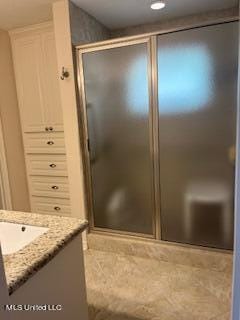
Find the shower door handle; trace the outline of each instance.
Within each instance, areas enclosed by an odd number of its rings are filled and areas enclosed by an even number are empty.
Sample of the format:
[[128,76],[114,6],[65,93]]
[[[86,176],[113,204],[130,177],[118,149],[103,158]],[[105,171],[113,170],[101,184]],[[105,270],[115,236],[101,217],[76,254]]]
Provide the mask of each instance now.
[[94,146],[93,149],[91,149],[89,137],[86,142],[88,152],[89,156],[89,160],[91,164],[92,164],[96,163],[97,159],[97,156],[95,155],[96,151],[95,152],[96,145],[94,149]]
[[231,164],[234,165],[235,165],[236,157],[236,149],[235,145],[233,145],[229,147],[228,150],[228,158]]
[[87,142],[87,147],[89,154],[90,152],[90,141],[88,137]]

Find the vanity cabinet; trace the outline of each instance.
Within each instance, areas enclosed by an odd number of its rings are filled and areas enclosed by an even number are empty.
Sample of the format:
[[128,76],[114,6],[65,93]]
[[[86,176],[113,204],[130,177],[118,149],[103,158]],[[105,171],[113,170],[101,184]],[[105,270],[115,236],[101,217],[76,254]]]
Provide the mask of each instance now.
[[31,211],[37,213],[56,214],[70,216],[71,212],[68,179],[63,121],[58,74],[57,59],[54,30],[52,22],[50,22],[23,28],[17,29],[10,32],[12,47],[20,114],[28,179],[31,207]]
[[[78,234],[51,259],[45,264],[24,283],[8,297],[6,297],[6,303],[16,305],[35,305],[42,306],[49,305],[53,309],[50,311],[39,310],[38,312],[32,311],[20,311],[11,312],[11,320],[64,320],[68,319],[73,320],[88,320],[88,310],[86,294],[86,290],[82,242],[82,235]],[[5,281],[2,287],[7,293]],[[0,318],[6,320],[6,313]],[[60,309],[55,308],[60,307]],[[1,286],[0,289],[1,294]]]

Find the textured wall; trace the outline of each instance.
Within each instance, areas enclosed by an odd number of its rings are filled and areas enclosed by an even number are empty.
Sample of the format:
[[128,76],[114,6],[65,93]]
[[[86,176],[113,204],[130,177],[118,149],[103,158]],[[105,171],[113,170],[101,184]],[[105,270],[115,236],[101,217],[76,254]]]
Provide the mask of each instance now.
[[12,58],[10,40],[8,33],[0,30],[0,67],[2,79],[0,87],[0,114],[2,122],[4,139],[10,184],[13,208],[14,210],[23,211],[29,211],[29,200],[26,176],[24,154],[21,130],[18,106],[14,75]]
[[111,38],[115,38],[125,36],[129,36],[134,35],[151,32],[160,31],[165,29],[182,27],[201,22],[206,22],[210,21],[214,19],[235,16],[237,17],[239,15],[239,11],[238,6],[234,8],[225,10],[220,10],[203,14],[195,15],[188,16],[169,20],[165,20],[159,23],[140,25],[121,29],[111,30]]
[[71,32],[72,44],[75,45],[83,44],[93,42],[105,40],[110,38],[110,31],[93,17],[78,7],[69,0],[70,23],[71,28]]

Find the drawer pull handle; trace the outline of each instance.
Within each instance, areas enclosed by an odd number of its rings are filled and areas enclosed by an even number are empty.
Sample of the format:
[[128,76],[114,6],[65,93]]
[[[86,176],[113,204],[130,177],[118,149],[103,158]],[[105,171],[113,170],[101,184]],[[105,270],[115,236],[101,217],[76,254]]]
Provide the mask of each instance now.
[[53,127],[49,127],[49,131],[53,131]]
[[56,206],[54,208],[55,211],[60,211],[62,209],[60,207]]
[[52,186],[51,188],[55,190],[58,190],[60,188],[57,186]]
[[54,168],[56,167],[56,164],[50,164],[49,167]]
[[49,145],[53,145],[55,143],[52,141],[48,141],[47,144]]
[[47,127],[45,127],[45,131],[48,131],[50,129]]

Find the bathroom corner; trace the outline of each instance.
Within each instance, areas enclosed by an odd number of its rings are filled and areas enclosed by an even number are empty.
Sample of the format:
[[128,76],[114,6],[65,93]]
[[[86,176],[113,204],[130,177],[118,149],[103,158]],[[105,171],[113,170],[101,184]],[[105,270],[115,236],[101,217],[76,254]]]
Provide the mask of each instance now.
[[0,93],[0,320],[239,320],[240,265],[239,176],[239,123],[239,0],[141,0],[33,0],[22,0],[18,3],[0,0],[0,64],[4,77]]

